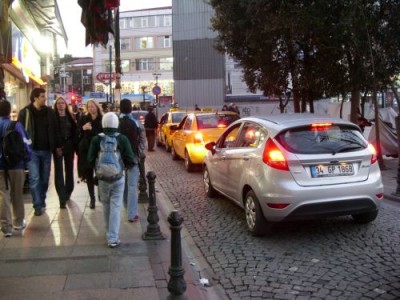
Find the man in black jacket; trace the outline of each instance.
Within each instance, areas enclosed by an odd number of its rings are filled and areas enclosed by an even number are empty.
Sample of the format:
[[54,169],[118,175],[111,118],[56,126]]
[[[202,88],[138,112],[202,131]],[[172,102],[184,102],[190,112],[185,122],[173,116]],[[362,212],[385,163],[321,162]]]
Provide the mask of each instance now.
[[144,129],[137,120],[134,119],[131,114],[132,110],[132,102],[128,99],[122,99],[120,102],[120,119],[118,131],[127,137],[130,143],[135,156],[135,163],[134,167],[126,170],[126,178],[125,185],[123,202],[128,214],[128,222],[137,222],[139,219],[137,211],[138,198],[137,191],[139,176],[139,170],[140,158],[144,157],[145,141]]
[[56,155],[62,155],[61,142],[59,133],[56,129],[56,118],[53,110],[46,106],[46,91],[42,88],[34,88],[31,93],[30,98],[31,103],[25,107],[19,112],[18,121],[24,126],[32,141],[32,160],[28,163],[29,175],[29,183],[32,196],[33,205],[35,210],[35,216],[42,216],[42,208],[47,207],[45,202],[48,186],[50,173],[52,152],[55,150]]
[[147,143],[148,141],[148,151],[152,152],[154,149],[156,133],[156,130],[158,126],[158,121],[156,116],[153,111],[153,107],[149,107],[148,110],[148,114],[146,115],[144,125],[146,133]]

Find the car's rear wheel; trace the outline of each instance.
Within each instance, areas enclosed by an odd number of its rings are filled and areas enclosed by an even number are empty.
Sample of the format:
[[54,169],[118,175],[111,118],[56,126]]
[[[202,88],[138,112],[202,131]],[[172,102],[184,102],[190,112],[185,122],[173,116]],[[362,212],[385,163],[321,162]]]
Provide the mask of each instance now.
[[261,236],[271,229],[270,228],[271,224],[266,221],[259,203],[258,199],[255,194],[251,189],[246,195],[245,202],[245,207],[246,223],[248,231],[254,236]]
[[361,224],[365,224],[371,222],[375,220],[378,214],[378,210],[375,211],[366,213],[358,214],[356,214],[352,215],[352,216],[355,221],[356,222]]
[[173,160],[179,160],[179,157],[175,151],[174,146],[172,143],[171,150],[171,155]]
[[188,172],[190,172],[194,171],[195,167],[195,165],[191,162],[190,157],[187,150],[185,150],[185,157],[184,159],[185,163],[185,167]]
[[172,151],[171,150],[171,147],[168,142],[167,138],[165,136],[164,141],[165,141],[165,145],[163,146],[165,146],[165,150],[168,152]]
[[203,174],[203,180],[205,192],[208,197],[212,198],[216,196],[217,196],[217,192],[213,187],[211,181],[210,175],[207,167],[204,167]]

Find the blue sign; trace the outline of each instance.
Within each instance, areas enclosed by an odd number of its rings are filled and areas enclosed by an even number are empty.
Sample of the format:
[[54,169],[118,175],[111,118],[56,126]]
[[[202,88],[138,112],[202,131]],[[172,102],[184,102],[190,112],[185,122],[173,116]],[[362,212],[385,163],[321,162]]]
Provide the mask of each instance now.
[[90,95],[91,98],[105,98],[105,93],[99,92],[91,92]]
[[153,94],[157,96],[158,95],[161,93],[161,88],[160,87],[156,85],[156,87],[155,85],[152,89]]

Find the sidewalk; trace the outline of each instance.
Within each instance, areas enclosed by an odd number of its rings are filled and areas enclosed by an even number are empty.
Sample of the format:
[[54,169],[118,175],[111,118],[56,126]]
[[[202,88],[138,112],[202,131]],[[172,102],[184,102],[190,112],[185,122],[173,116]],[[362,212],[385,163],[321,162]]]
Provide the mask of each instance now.
[[[140,223],[129,223],[123,209],[120,232],[121,246],[115,249],[108,248],[105,239],[102,205],[97,202],[95,211],[89,208],[89,198],[85,183],[75,184],[75,189],[66,209],[60,210],[54,185],[50,185],[47,200],[47,208],[41,217],[34,217],[30,194],[25,194],[25,204],[27,227],[23,232],[14,231],[14,235],[10,238],[0,237],[0,299],[108,299],[144,299],[148,300],[167,299],[169,294],[167,287],[169,279],[168,270],[170,266],[170,230],[167,221],[168,214],[173,210],[172,205],[165,197],[163,192],[156,186],[156,192],[160,228],[166,239],[158,241],[143,241],[142,236],[147,229],[147,204],[139,204]],[[224,299],[223,291],[217,287],[203,287],[200,283],[200,277],[208,278],[211,282],[210,268],[199,252],[191,238],[183,227],[181,234],[182,238],[183,264],[185,271],[186,293],[187,299],[193,300],[214,299]]]

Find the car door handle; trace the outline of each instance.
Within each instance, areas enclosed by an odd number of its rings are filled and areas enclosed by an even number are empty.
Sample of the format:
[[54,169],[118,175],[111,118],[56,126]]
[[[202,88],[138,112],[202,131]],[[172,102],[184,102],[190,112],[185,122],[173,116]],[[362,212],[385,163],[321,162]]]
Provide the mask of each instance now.
[[226,156],[221,156],[221,160],[226,160]]
[[243,157],[242,155],[242,159],[246,161],[247,161],[249,160],[249,156],[248,155],[244,155]]

